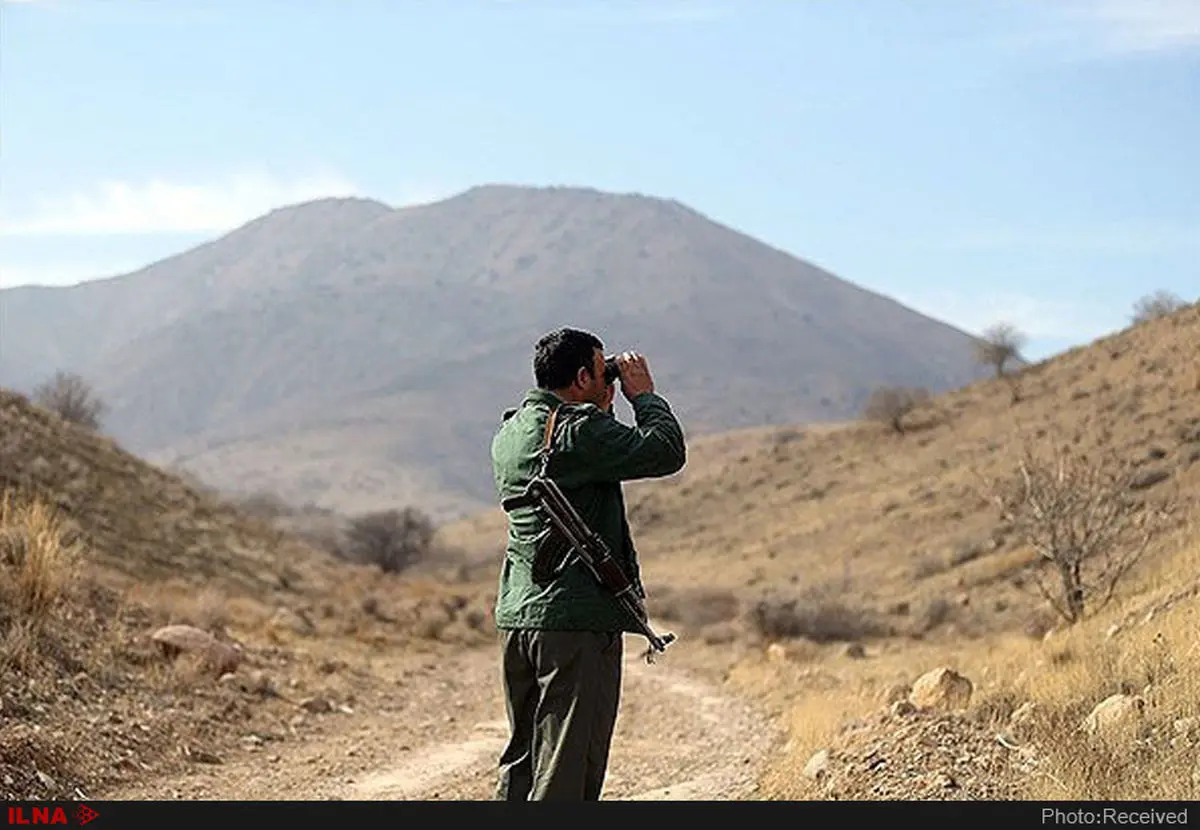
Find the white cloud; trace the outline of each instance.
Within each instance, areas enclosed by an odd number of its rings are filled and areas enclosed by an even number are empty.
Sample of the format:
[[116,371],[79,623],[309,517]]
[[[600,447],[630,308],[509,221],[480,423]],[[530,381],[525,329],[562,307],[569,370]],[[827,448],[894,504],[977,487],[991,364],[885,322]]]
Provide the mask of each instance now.
[[139,183],[108,181],[91,190],[40,201],[30,217],[0,223],[0,235],[95,235],[226,232],[281,206],[326,197],[343,197],[359,195],[359,188],[341,176],[327,174],[287,181],[256,173],[245,173],[205,182],[182,182],[157,179]]
[[1065,0],[1060,4],[1069,19],[1094,28],[1106,50],[1122,53],[1140,53],[1159,52],[1200,47],[1200,0]]

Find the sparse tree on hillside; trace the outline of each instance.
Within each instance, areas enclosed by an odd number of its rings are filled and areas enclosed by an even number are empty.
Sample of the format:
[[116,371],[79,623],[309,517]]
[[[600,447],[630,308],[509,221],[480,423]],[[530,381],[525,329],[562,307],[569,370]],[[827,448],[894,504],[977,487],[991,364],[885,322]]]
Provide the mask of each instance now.
[[1021,359],[1021,350],[1025,343],[1025,337],[1013,325],[1006,323],[998,323],[984,331],[975,348],[977,361],[981,364],[993,367],[997,377],[1003,377],[1005,368],[1008,363]]
[[867,402],[864,413],[867,418],[887,425],[899,435],[905,432],[904,417],[927,402],[929,398],[928,390],[897,387],[881,387],[873,392]]
[[105,406],[96,395],[90,385],[78,374],[59,371],[52,378],[35,389],[32,398],[34,403],[57,414],[66,420],[93,430],[98,429]]
[[[1034,580],[1043,597],[1066,622],[1074,623],[1109,604],[1120,582],[1142,556],[1161,521],[1171,513],[1166,504],[1154,505],[1137,495],[1149,481],[1135,465],[1110,455],[1077,454],[1064,447],[1040,456],[1026,446],[1012,473],[989,488],[988,496],[1015,536],[1041,556],[1041,567],[1034,567]],[[1046,579],[1043,569],[1051,571]]]
[[385,572],[394,573],[405,569],[424,557],[430,551],[435,531],[434,524],[429,517],[417,509],[409,507],[402,510],[395,509],[370,513],[354,518],[349,522],[345,535],[345,551],[349,558],[362,562],[376,565]]
[[1169,315],[1187,306],[1186,302],[1177,295],[1165,290],[1160,290],[1142,298],[1135,303],[1132,318],[1134,324],[1143,323]]

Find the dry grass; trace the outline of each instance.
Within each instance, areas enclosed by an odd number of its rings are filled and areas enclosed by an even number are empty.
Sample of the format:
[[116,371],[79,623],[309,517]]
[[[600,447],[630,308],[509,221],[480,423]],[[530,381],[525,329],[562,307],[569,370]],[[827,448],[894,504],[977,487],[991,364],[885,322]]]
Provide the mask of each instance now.
[[[1198,686],[1190,640],[1199,610],[1189,595],[1141,625],[1145,607],[1194,582],[1200,559],[1192,523],[1200,502],[1200,400],[1193,363],[1200,332],[1200,309],[1192,307],[1021,372],[1019,402],[1003,378],[936,399],[898,436],[877,423],[752,431],[697,442],[683,476],[629,487],[632,520],[655,615],[702,633],[706,643],[750,649],[729,678],[791,723],[790,747],[763,786],[767,797],[789,798],[805,792],[800,771],[813,751],[835,740],[845,720],[878,710],[888,688],[943,664],[965,673],[977,685],[971,716],[996,725],[1024,700],[1038,702],[1043,766],[1020,784],[1035,797],[1176,797],[1191,792],[1190,742],[1176,739],[1175,720],[1195,714]],[[493,513],[442,531],[439,542],[470,555],[403,576],[333,561],[298,538],[124,452],[112,442],[42,412],[18,396],[0,392],[0,489],[6,492],[0,524],[0,641],[6,672],[21,679],[6,687],[0,718],[0,778],[6,798],[71,797],[75,788],[165,771],[183,741],[217,752],[255,723],[285,723],[291,710],[268,694],[245,696],[186,659],[166,663],[146,635],[167,622],[187,622],[243,647],[246,671],[287,678],[289,684],[368,696],[384,682],[369,667],[384,654],[469,647],[489,642],[496,556],[503,544],[503,518]],[[1028,569],[1039,557],[980,496],[976,483],[1013,473],[1022,441],[1031,437],[1090,451],[1104,446],[1158,478],[1141,496],[1175,502],[1176,521],[1163,525],[1109,607],[1046,639],[1042,603]],[[1097,702],[1122,689],[1143,692],[1149,704],[1141,743],[1099,747],[1075,727]]]
[[[1009,716],[1025,702],[1035,705],[1029,724],[1017,740],[1034,749],[1040,762],[1032,773],[1010,773],[1024,798],[1059,800],[1194,799],[1200,792],[1194,776],[1200,736],[1200,662],[1194,634],[1200,619],[1200,546],[1193,543],[1161,561],[1159,570],[1146,574],[1124,603],[1071,628],[1038,639],[1003,633],[983,640],[884,646],[862,660],[850,661],[828,649],[788,649],[787,660],[773,660],[761,652],[741,662],[731,676],[737,686],[771,705],[784,719],[791,736],[785,751],[763,780],[764,796],[772,800],[815,797],[801,770],[816,751],[837,744],[844,725],[886,708],[886,691],[893,686],[912,683],[919,674],[938,666],[949,666],[970,678],[976,688],[966,717],[997,732],[1007,729]],[[1140,695],[1146,702],[1144,717],[1112,735],[1086,733],[1080,725],[1097,704],[1114,694]],[[1190,575],[1184,585],[1179,574]]]
[[[1036,772],[1016,772],[1010,783],[1033,798],[1194,798],[1192,772],[1197,745],[1175,721],[1200,714],[1200,661],[1192,647],[1200,602],[1189,596],[1142,624],[1146,609],[1200,580],[1200,552],[1194,530],[1200,499],[1200,397],[1194,358],[1200,339],[1200,307],[1192,306],[1055,358],[933,400],[903,436],[873,421],[824,429],[761,430],[694,444],[686,471],[672,479],[628,486],[631,519],[656,615],[704,630],[724,626],[749,653],[730,672],[731,681],[783,719],[790,729],[789,747],[763,781],[763,798],[813,797],[801,770],[815,751],[838,741],[846,724],[880,710],[888,690],[940,665],[962,671],[976,686],[969,718],[998,731],[1017,705],[1037,702],[1031,740],[1041,757]],[[1023,448],[1033,443],[1067,448],[1084,457],[1105,451],[1133,467],[1138,499],[1175,505],[1170,520],[1155,524],[1143,557],[1124,575],[1109,606],[1090,610],[1070,631],[1061,631],[1037,588],[1040,553],[985,497],[985,484],[1019,474]],[[1079,730],[1080,722],[1102,700],[1124,690],[1146,695],[1144,727],[1130,740],[1107,744]],[[498,552],[503,543],[503,517],[493,511],[444,530],[464,549]],[[853,657],[840,643],[862,643],[866,656]],[[707,614],[704,597],[720,597],[719,613]],[[1110,638],[1107,632],[1121,621],[1132,621]]]
[[[6,639],[14,628],[27,633],[15,636],[19,641],[35,636],[64,597],[76,578],[82,559],[82,546],[75,533],[67,528],[53,510],[40,501],[27,501],[6,489],[0,496],[0,613]],[[0,653],[0,665],[4,665],[20,655]]]
[[[985,497],[980,485],[1016,474],[1024,444],[1064,445],[1086,455],[1105,448],[1157,481],[1138,496],[1177,502],[1176,520],[1161,525],[1138,568],[1153,568],[1184,517],[1200,505],[1200,394],[1195,383],[1194,355],[1200,339],[1200,306],[1132,328],[1043,363],[1008,372],[1021,383],[1021,401],[1012,403],[1009,377],[992,379],[931,400],[902,436],[875,422],[754,430],[695,441],[685,471],[671,479],[632,483],[627,488],[631,522],[647,581],[679,591],[731,592],[744,610],[773,595],[835,594],[859,613],[890,616],[898,632],[928,636],[977,636],[995,631],[1023,632],[1045,605],[1025,567],[1038,557]],[[442,537],[493,562],[504,541],[504,515],[496,509],[443,529]],[[939,606],[957,609],[927,631],[921,610]]]
[[[251,729],[274,731],[294,717],[294,705],[260,690],[287,683],[290,689],[339,690],[338,694],[367,701],[390,687],[389,678],[375,676],[368,667],[382,656],[457,650],[488,641],[489,600],[479,589],[431,566],[428,576],[382,574],[375,568],[344,563],[211,493],[145,463],[102,436],[42,411],[20,396],[0,391],[0,673],[6,678],[0,709],[0,797],[15,799],[77,798],[114,783],[167,772],[185,763],[179,751],[186,744],[220,755]],[[219,682],[210,664],[187,653],[168,660],[148,638],[160,625],[191,624],[243,650],[236,683]]]

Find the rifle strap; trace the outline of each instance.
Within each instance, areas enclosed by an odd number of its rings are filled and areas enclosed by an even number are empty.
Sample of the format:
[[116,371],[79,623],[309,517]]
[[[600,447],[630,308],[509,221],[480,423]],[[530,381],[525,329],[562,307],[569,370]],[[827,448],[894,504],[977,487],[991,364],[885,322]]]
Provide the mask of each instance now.
[[552,445],[558,410],[558,406],[550,408],[549,414],[546,422],[543,445],[541,453],[541,475],[543,478],[547,475],[550,457],[553,451]]

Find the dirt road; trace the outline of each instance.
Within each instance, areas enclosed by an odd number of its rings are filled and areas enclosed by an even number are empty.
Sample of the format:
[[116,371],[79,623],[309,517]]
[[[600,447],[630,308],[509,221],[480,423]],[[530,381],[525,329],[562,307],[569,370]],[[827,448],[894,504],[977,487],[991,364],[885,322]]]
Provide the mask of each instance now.
[[[299,714],[273,734],[245,735],[243,750],[216,763],[193,763],[185,774],[122,788],[98,796],[111,799],[262,800],[476,800],[492,798],[497,758],[508,735],[494,650],[463,652],[439,663],[431,658],[378,663],[373,669],[377,675],[394,678],[394,690],[322,715]],[[721,688],[719,683],[672,661],[670,654],[649,666],[640,658],[645,641],[630,636],[627,640],[624,692],[604,798],[626,800],[733,800],[753,798],[759,765],[777,737],[773,726],[753,709]]]

